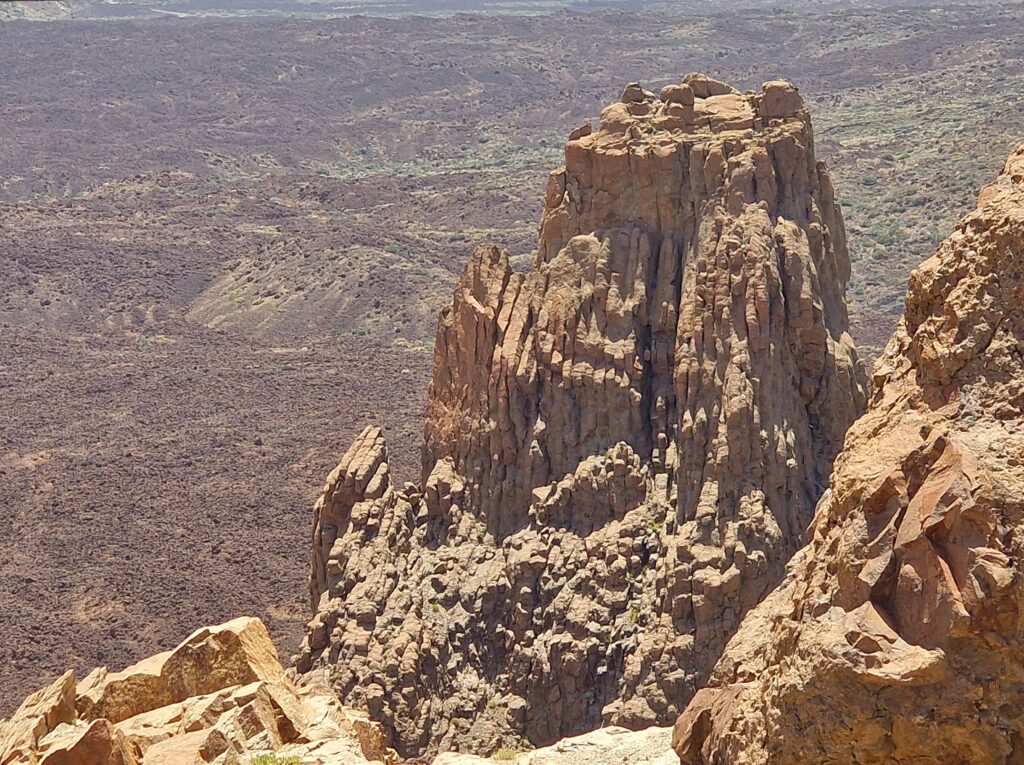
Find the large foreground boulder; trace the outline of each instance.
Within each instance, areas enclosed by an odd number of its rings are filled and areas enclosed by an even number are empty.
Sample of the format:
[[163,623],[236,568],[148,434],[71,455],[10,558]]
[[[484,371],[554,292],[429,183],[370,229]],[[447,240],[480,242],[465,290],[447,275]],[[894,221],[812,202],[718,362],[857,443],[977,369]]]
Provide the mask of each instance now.
[[255,618],[241,618],[217,627],[200,629],[173,650],[154,656],[118,673],[100,667],[76,685],[73,671],[28,698],[10,720],[0,721],[0,765],[246,765],[255,755],[273,753],[311,763],[357,765],[373,762],[385,765],[397,759],[386,747],[380,727],[341,707],[337,697],[327,688],[297,688],[287,679],[265,626]]
[[1024,583],[1020,566],[1024,552],[1024,149],[1012,154],[999,178],[981,192],[977,210],[966,217],[940,249],[911,276],[904,317],[875,369],[870,410],[851,430],[828,492],[817,509],[810,545],[795,556],[783,584],[747,617],[715,669],[711,686],[699,692],[677,723],[673,744],[684,765],[811,765],[830,763],[869,765],[1011,765],[1024,762]]

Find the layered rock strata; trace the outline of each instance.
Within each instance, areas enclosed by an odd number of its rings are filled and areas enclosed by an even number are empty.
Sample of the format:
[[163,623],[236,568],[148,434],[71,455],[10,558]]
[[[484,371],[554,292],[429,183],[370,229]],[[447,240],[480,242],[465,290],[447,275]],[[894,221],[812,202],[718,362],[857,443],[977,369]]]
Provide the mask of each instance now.
[[829,489],[817,509],[810,544],[795,557],[783,584],[746,618],[715,670],[712,686],[701,691],[677,723],[674,745],[684,765],[805,765],[813,763],[1007,765],[1024,762],[1024,640],[1022,636],[1024,525],[1024,150],[1022,146],[1008,161],[999,179],[981,192],[978,207],[910,278],[905,315],[875,369],[869,411],[851,430]]
[[217,627],[200,629],[172,651],[157,655],[118,673],[100,667],[78,683],[72,670],[28,698],[10,720],[0,721],[0,765],[246,765],[260,754],[279,753],[282,763],[293,757],[303,762],[389,765],[398,759],[387,747],[381,727],[342,707],[330,689],[309,687],[300,689],[287,679],[266,629],[258,619],[242,618]]
[[843,293],[850,270],[843,225],[827,172],[815,159],[810,118],[795,88],[777,81],[746,95],[700,74],[653,94],[634,84],[602,114],[599,128],[578,127],[566,146],[566,165],[549,176],[537,258],[529,273],[514,273],[503,250],[483,247],[472,258],[439,321],[426,421],[421,484],[394,485],[381,432],[368,427],[331,475],[316,506],[310,589],[315,615],[296,663],[299,672],[327,677],[342,697],[384,723],[402,754],[452,749],[489,751],[502,742],[543,744],[608,723],[632,726],[671,722],[703,682],[743,615],[780,581],[786,561],[799,546],[847,429],[864,406],[863,375],[850,338]]

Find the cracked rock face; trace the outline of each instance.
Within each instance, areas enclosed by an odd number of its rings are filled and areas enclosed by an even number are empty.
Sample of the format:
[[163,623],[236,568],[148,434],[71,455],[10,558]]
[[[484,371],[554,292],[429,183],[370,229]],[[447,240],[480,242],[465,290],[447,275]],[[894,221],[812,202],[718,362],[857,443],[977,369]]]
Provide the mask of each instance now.
[[715,670],[711,686],[699,692],[676,725],[673,744],[684,765],[780,765],[813,763],[1006,765],[1024,762],[1024,642],[1021,638],[1024,592],[1019,568],[1024,546],[1024,145],[1008,161],[1000,178],[981,192],[978,207],[910,278],[905,315],[875,370],[869,412],[852,427],[829,489],[817,509],[810,544],[796,555],[783,584],[747,616]]
[[605,724],[635,726],[671,722],[700,687],[744,614],[781,580],[786,562],[801,543],[848,427],[864,407],[864,378],[850,338],[843,293],[850,271],[843,226],[826,169],[814,159],[810,119],[794,87],[777,81],[747,96],[700,74],[653,94],[634,84],[602,114],[600,126],[575,129],[566,147],[566,166],[550,174],[536,260],[529,273],[514,273],[499,248],[477,251],[440,318],[426,418],[422,483],[400,487],[392,484],[381,431],[368,427],[332,474],[316,507],[310,591],[316,615],[297,660],[298,672],[326,676],[342,697],[384,723],[403,755],[450,749],[489,751],[500,744],[543,744]]

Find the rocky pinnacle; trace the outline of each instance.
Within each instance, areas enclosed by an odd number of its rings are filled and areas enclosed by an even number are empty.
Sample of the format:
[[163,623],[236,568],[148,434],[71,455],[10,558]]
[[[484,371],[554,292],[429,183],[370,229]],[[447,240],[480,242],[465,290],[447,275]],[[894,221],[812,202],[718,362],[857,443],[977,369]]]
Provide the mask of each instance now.
[[513,273],[506,253],[492,246],[475,252],[439,321],[426,419],[422,482],[401,487],[392,483],[382,433],[367,427],[329,478],[315,510],[310,590],[315,614],[297,660],[298,672],[327,678],[343,698],[384,724],[401,753],[409,755],[452,749],[489,751],[498,745],[543,744],[611,722],[630,726],[672,722],[700,688],[744,615],[782,580],[788,558],[801,546],[847,429],[865,407],[865,379],[850,338],[844,296],[849,267],[844,230],[827,172],[815,159],[810,118],[796,89],[781,81],[745,95],[702,75],[691,75],[655,95],[634,84],[603,112],[598,130],[586,124],[570,134],[565,165],[549,177],[536,260],[528,273]]

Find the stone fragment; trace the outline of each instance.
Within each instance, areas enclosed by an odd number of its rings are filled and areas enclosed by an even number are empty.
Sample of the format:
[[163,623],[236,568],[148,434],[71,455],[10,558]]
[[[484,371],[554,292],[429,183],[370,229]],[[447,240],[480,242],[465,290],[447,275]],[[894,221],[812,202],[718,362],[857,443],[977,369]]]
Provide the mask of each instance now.
[[695,98],[693,90],[690,85],[666,85],[660,92],[660,100],[666,104],[677,103],[686,106],[691,106],[695,103]]
[[82,680],[77,689],[76,705],[80,715],[90,719],[104,718],[116,723],[133,716],[195,696],[203,695],[228,686],[245,684],[257,680],[279,682],[284,676],[270,637],[261,621],[247,616],[217,627],[199,629],[172,651],[156,655],[120,672],[110,673],[104,668],[99,668]]
[[75,699],[75,673],[69,670],[50,685],[30,695],[9,720],[0,721],[0,765],[5,765],[17,759],[27,759],[40,740],[62,724],[74,724],[76,720]]
[[158,655],[119,672],[98,669],[80,684],[76,699],[74,674],[70,671],[48,687],[30,696],[10,720],[0,722],[0,764],[12,765],[247,765],[258,754],[280,753],[282,760],[293,756],[304,762],[392,765],[398,761],[379,725],[343,707],[331,690],[312,682],[300,688],[287,678],[264,626],[258,619],[242,618],[217,627],[200,629],[172,651]]
[[629,104],[650,101],[654,100],[654,94],[646,90],[638,83],[632,83],[627,85],[620,99],[621,103]]
[[704,99],[715,96],[732,95],[740,95],[738,90],[723,82],[714,79],[705,74],[699,73],[690,73],[685,76],[683,80],[683,84],[689,87],[696,98]]
[[794,117],[804,107],[803,102],[796,88],[784,81],[769,81],[762,86],[763,95],[760,100],[758,112],[764,119],[781,119]]

